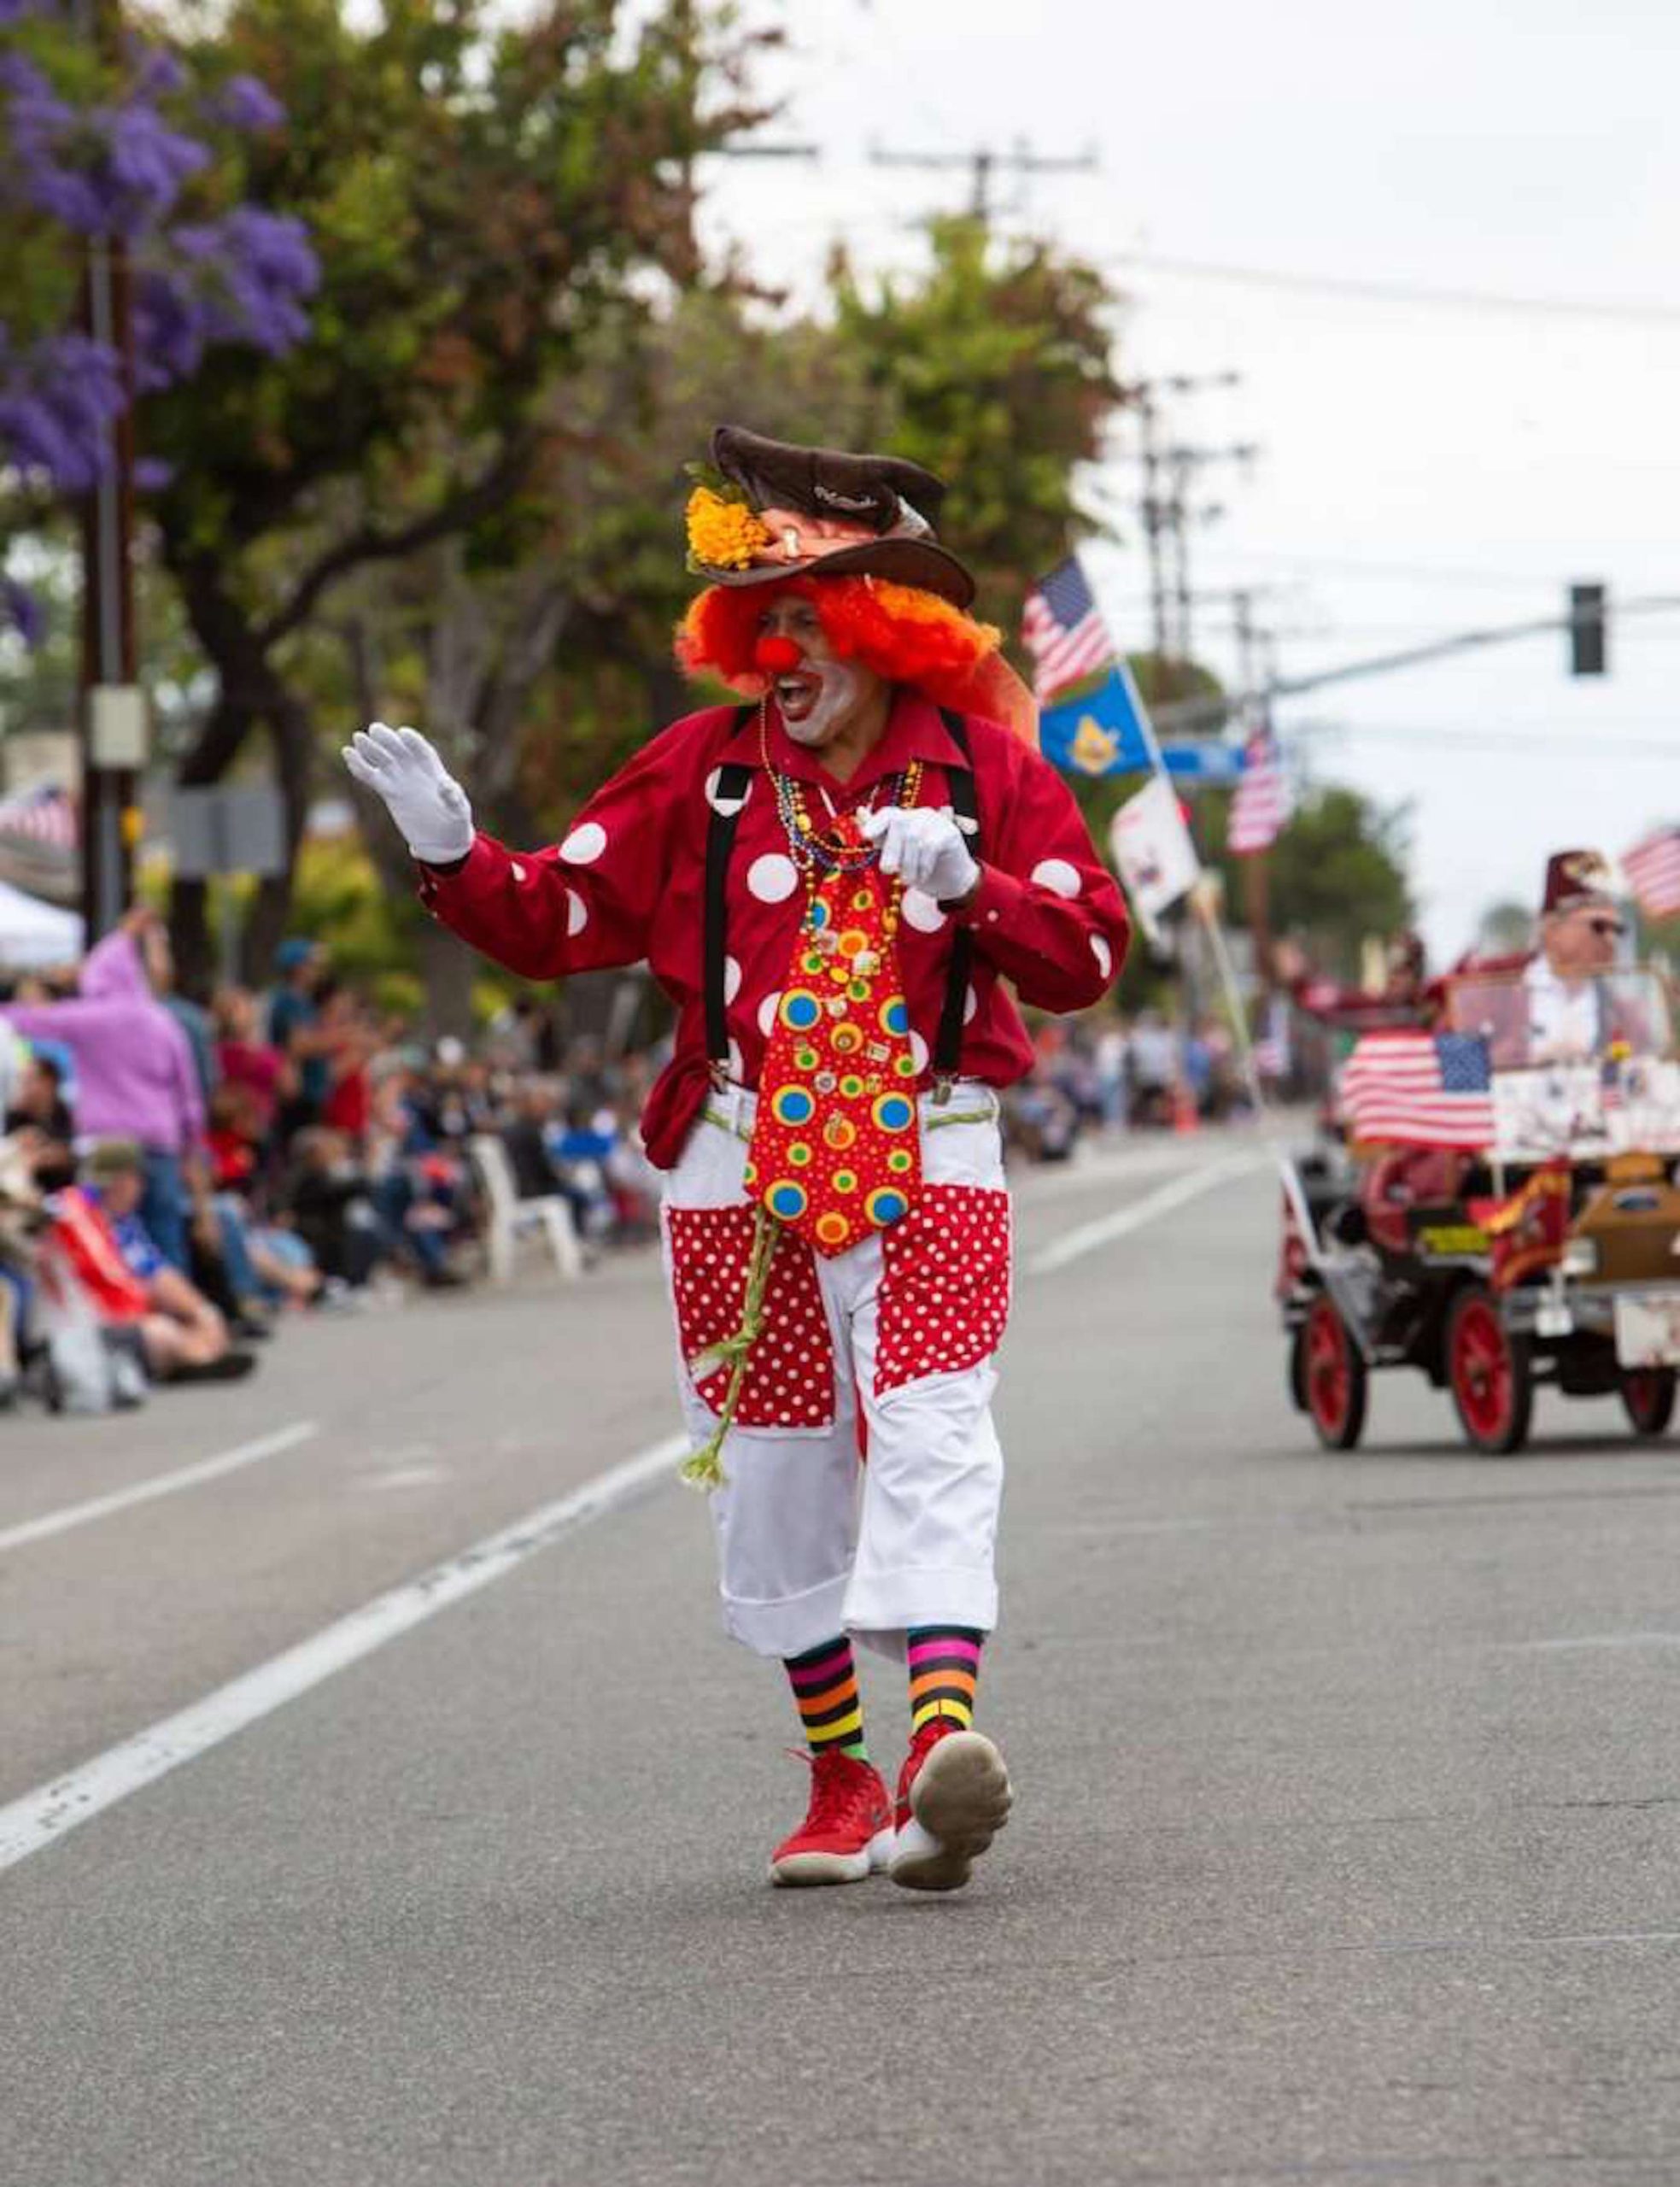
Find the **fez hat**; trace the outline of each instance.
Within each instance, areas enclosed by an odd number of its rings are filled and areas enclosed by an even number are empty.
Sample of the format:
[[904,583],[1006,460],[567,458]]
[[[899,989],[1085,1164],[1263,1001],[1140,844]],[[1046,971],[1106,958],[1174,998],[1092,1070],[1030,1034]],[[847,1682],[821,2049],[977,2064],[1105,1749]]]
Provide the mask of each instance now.
[[1614,894],[1615,884],[1612,869],[1601,854],[1588,849],[1554,853],[1548,860],[1542,909],[1543,916],[1566,912],[1592,902],[1609,900]]
[[690,566],[714,583],[729,587],[758,585],[795,576],[873,575],[932,593],[963,610],[975,597],[975,581],[957,558],[937,542],[934,525],[946,489],[935,476],[907,459],[799,446],[764,437],[738,425],[717,427],[711,443],[711,463],[753,519],[737,566],[710,561],[696,548]]

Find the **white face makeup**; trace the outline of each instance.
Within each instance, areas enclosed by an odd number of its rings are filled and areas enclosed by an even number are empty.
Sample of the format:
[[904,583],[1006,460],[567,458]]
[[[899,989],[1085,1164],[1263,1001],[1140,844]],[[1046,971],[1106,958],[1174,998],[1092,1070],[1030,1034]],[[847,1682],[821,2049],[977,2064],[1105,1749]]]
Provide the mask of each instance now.
[[829,743],[869,703],[880,681],[871,672],[832,652],[814,605],[798,595],[787,595],[769,606],[762,626],[765,633],[786,636],[799,646],[802,657],[797,667],[777,673],[770,687],[789,739],[806,749],[819,750]]
[[852,664],[834,660],[818,670],[812,665],[776,680],[776,695],[785,728],[791,740],[806,748],[817,749],[827,744],[858,709],[865,695],[863,675]]

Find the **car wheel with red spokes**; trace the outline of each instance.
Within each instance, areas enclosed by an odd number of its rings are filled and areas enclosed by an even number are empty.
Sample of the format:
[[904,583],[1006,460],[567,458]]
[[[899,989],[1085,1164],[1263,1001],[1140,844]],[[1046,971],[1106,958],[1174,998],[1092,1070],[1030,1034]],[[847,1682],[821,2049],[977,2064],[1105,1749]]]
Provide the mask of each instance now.
[[1526,1336],[1510,1331],[1496,1298],[1484,1285],[1471,1285],[1457,1293],[1449,1315],[1445,1335],[1446,1375],[1464,1434],[1472,1447],[1486,1455],[1507,1455],[1519,1450],[1527,1439],[1533,1408],[1532,1350]]
[[1366,1416],[1368,1377],[1365,1360],[1331,1298],[1321,1294],[1314,1303],[1298,1335],[1298,1381],[1319,1442],[1326,1449],[1352,1450],[1361,1439]]
[[1654,1439],[1663,1435],[1670,1425],[1676,1403],[1677,1377],[1673,1369],[1651,1368],[1625,1370],[1620,1379],[1620,1396],[1634,1434],[1642,1439]]

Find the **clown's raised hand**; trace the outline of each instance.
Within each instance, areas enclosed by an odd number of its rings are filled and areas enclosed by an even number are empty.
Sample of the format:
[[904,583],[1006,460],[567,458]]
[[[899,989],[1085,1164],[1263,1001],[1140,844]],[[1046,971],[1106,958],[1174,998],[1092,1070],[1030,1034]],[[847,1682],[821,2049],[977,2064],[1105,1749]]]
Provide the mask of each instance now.
[[958,902],[969,895],[980,879],[980,869],[951,814],[932,807],[904,808],[891,806],[865,815],[860,824],[863,836],[880,844],[881,871],[943,903]]
[[431,744],[413,727],[394,728],[378,721],[357,734],[342,755],[354,780],[382,798],[413,855],[424,864],[445,865],[463,859],[473,846],[475,830],[467,793],[451,777]]

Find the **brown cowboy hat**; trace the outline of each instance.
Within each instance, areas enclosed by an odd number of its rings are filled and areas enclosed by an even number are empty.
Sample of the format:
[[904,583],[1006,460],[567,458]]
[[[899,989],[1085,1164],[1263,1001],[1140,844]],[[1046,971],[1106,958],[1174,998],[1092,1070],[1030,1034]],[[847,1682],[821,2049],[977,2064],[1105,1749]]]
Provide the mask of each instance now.
[[934,594],[962,609],[975,599],[975,582],[957,558],[936,542],[933,524],[946,490],[936,476],[904,458],[806,448],[776,441],[735,425],[721,425],[713,433],[711,458],[718,472],[743,492],[767,536],[744,567],[723,567],[694,558],[693,566],[714,583],[731,588],[762,584],[795,576],[873,575]]

